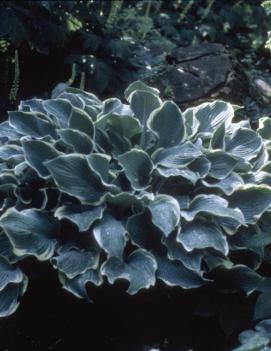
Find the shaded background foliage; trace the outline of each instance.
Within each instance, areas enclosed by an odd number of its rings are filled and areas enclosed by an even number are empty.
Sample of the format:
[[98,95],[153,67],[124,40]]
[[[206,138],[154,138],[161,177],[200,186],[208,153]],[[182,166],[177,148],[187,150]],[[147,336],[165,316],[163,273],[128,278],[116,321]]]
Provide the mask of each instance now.
[[139,78],[150,82],[173,63],[167,60],[172,48],[186,46],[203,42],[217,42],[225,45],[235,63],[235,73],[229,96],[234,103],[245,103],[252,106],[254,101],[259,97],[251,87],[250,78],[256,75],[268,75],[269,53],[264,47],[270,27],[270,19],[257,0],[230,0],[226,2],[209,0],[141,1],[118,0],[114,1],[93,1],[3,1],[0,6],[0,58],[1,82],[0,111],[3,118],[7,109],[14,108],[19,100],[35,96],[47,97],[57,82],[65,81],[78,87],[83,87],[103,97],[121,95],[126,85]]
[[[5,119],[7,109],[15,109],[20,100],[35,96],[47,98],[58,82],[64,82],[97,93],[100,97],[121,96],[128,83],[139,78],[151,82],[171,64],[170,53],[176,47],[208,42],[217,42],[225,45],[234,63],[234,74],[230,84],[230,92],[222,97],[239,104],[244,104],[246,108],[239,116],[256,118],[269,111],[269,100],[263,97],[252,83],[254,77],[260,76],[269,81],[270,54],[265,47],[268,31],[271,27],[270,18],[257,0],[229,0],[135,1],[2,1],[0,5],[0,103],[1,119]],[[59,284],[45,263],[43,273],[33,271],[32,262],[26,261],[24,270],[34,277],[34,284],[17,314],[0,322],[3,349],[17,350],[19,344],[26,348],[36,350],[58,350],[71,347],[84,350],[89,347],[90,329],[94,347],[106,347],[118,350],[145,350],[143,345],[158,345],[164,350],[177,350],[190,348],[197,350],[221,350],[236,343],[236,335],[245,328],[251,327],[249,321],[251,317],[250,306],[254,302],[252,298],[244,303],[244,296],[237,294],[228,295],[205,289],[188,295],[177,290],[161,291],[158,286],[150,293],[146,291],[135,297],[127,297],[121,284],[118,289],[110,288],[90,291],[96,303],[90,307],[61,292]],[[193,315],[195,304],[202,297],[206,311],[201,311],[201,317]],[[228,319],[221,319],[222,312],[215,306],[223,306],[228,313]],[[136,342],[137,335],[141,335],[141,340]],[[42,303],[37,296],[44,296]],[[213,338],[210,347],[210,334]]]

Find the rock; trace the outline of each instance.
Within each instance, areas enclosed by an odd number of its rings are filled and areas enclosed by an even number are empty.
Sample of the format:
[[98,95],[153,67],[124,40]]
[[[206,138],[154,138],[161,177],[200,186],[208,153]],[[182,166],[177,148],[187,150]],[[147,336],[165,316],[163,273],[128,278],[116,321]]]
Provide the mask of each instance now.
[[179,103],[183,103],[205,97],[212,91],[220,87],[226,83],[228,74],[231,72],[232,68],[231,62],[224,46],[220,44],[207,43],[191,47],[183,47],[175,49],[166,59],[169,63],[165,69],[159,76],[157,84],[164,95],[168,95],[169,91],[174,100]]

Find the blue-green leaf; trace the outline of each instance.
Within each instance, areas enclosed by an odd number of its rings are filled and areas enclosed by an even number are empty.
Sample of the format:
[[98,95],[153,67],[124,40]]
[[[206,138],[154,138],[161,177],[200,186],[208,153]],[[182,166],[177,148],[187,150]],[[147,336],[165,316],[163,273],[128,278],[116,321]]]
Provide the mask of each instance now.
[[94,125],[91,119],[87,113],[83,110],[73,107],[71,113],[69,120],[69,127],[70,129],[74,129],[82,132],[86,134],[90,137],[90,140],[94,138],[95,129],[94,131]]
[[221,231],[217,226],[205,220],[201,219],[195,219],[193,222],[189,223],[182,228],[179,232],[177,236],[177,241],[180,242],[187,251],[190,252],[196,249],[200,249],[211,248],[222,253],[222,254],[227,255],[229,250],[228,244],[226,238]]
[[0,123],[0,138],[6,138],[11,141],[16,140],[18,140],[21,136],[21,134],[14,128],[10,125],[8,121],[7,121]]
[[111,157],[105,154],[98,153],[92,154],[87,156],[86,158],[90,167],[93,171],[101,180],[104,184],[107,184],[109,180],[109,169]]
[[152,112],[147,121],[147,124],[150,129],[152,129],[159,137],[158,147],[171,147],[176,145],[180,143],[184,139],[185,133],[185,128],[184,119],[180,110],[174,102],[170,101],[165,101],[162,106]]
[[234,115],[234,111],[231,104],[219,100],[209,103],[204,103],[194,108],[194,114],[200,124],[198,128],[198,134],[209,135],[212,133],[223,124],[227,127],[231,122]]
[[107,119],[107,124],[111,130],[112,130],[121,135],[130,139],[131,138],[136,135],[141,133],[142,131],[142,127],[140,123],[136,118],[129,116],[121,116],[113,114]]
[[14,127],[19,133],[31,136],[32,137],[41,138],[46,136],[50,136],[56,139],[57,135],[55,129],[55,128],[51,122],[38,116],[40,115],[29,112],[15,111],[9,111],[9,121],[10,125]]
[[171,196],[162,194],[155,197],[154,201],[151,201],[148,207],[151,212],[152,216],[152,220],[153,224],[157,227],[163,232],[165,236],[168,236],[176,227],[179,223],[180,219],[180,209],[179,204],[175,198]]
[[215,130],[211,140],[211,143],[212,149],[220,149],[224,150],[225,146],[225,124],[223,123]]
[[169,168],[180,168],[189,164],[197,158],[202,155],[202,153],[199,147],[195,145],[190,142],[186,142],[179,145],[170,148],[162,149],[158,149],[152,156],[154,164]]
[[126,99],[128,100],[130,95],[135,91],[139,91],[137,90],[148,92],[158,96],[159,94],[159,90],[155,88],[147,86],[147,85],[140,81],[136,81],[132,83],[126,88],[126,89],[124,93]]
[[73,150],[76,152],[84,154],[88,154],[92,152],[93,147],[93,143],[90,137],[86,134],[78,130],[72,129],[66,128],[68,129],[62,129],[58,131],[58,133],[63,141],[67,144],[71,146],[72,146]]
[[38,140],[24,140],[22,143],[23,149],[25,154],[25,158],[28,163],[32,168],[36,170],[40,177],[46,177],[50,176],[50,173],[43,163],[56,157],[61,153],[55,149],[52,145],[44,141]]
[[240,158],[247,160],[249,160],[254,157],[258,154],[262,146],[262,140],[260,136],[255,132],[250,129],[243,128],[236,130],[231,139],[226,142],[226,151]]
[[18,307],[19,303],[18,301],[21,296],[25,293],[27,287],[28,281],[26,277],[24,275],[24,278],[22,282],[18,284],[16,284],[12,283],[7,285],[4,289],[0,291],[0,317],[6,317],[10,315],[15,312]]
[[3,160],[8,160],[17,156],[19,156],[23,154],[23,148],[17,145],[11,145],[7,144],[7,145],[0,146],[0,159]]
[[14,253],[19,256],[28,255],[33,255],[40,260],[46,260],[52,257],[56,244],[56,237],[58,236],[59,228],[59,222],[55,219],[45,213],[38,210],[30,209],[24,210],[20,212],[14,208],[10,208],[0,217],[0,224],[8,237],[12,245],[13,245]]
[[167,248],[168,252],[167,255],[170,260],[177,260],[179,261],[187,268],[194,271],[199,272],[201,271],[201,267],[202,259],[204,255],[203,251],[196,250],[192,252],[188,252],[183,246],[183,245],[176,241],[175,235],[171,235],[163,241],[163,242]]
[[242,177],[238,175],[239,174],[233,172],[233,173],[229,175],[225,178],[217,181],[209,180],[202,180],[203,185],[207,187],[213,188],[217,188],[223,191],[224,194],[229,195],[230,195],[240,187],[245,184],[242,178]]
[[55,212],[55,216],[59,219],[66,218],[76,224],[80,232],[81,231],[87,231],[90,227],[97,219],[101,219],[104,210],[103,206],[94,206],[75,204],[68,204],[58,208]]
[[146,187],[150,181],[150,177],[153,167],[151,160],[147,153],[142,150],[137,149],[133,149],[119,156],[119,161],[124,170],[124,171],[132,186],[135,190],[139,190]]
[[91,302],[91,301],[88,297],[88,295],[86,289],[86,285],[87,283],[91,283],[97,286],[101,285],[103,281],[101,276],[97,271],[93,270],[87,270],[85,273],[78,275],[72,279],[67,278],[66,275],[60,272],[59,277],[64,289],[68,291],[77,297],[86,299]]
[[211,165],[211,167],[209,173],[210,176],[216,179],[223,179],[230,175],[239,161],[238,158],[235,157],[223,151],[215,151],[208,153],[206,156],[209,161]]
[[233,218],[241,224],[245,224],[245,220],[243,215],[241,211],[237,208],[230,208],[228,202],[223,198],[216,195],[206,195],[202,194],[197,196],[191,201],[190,205],[189,210],[185,210],[181,211],[181,215],[188,221],[192,221],[197,214],[202,213],[208,213],[214,216],[222,217],[226,217]]
[[78,154],[71,154],[67,155],[59,156],[52,160],[45,163],[46,168],[47,167],[58,186],[62,191],[73,196],[77,197],[82,203],[95,204],[100,203],[105,194],[105,190],[98,178],[95,174],[90,168],[86,158]]
[[67,128],[68,126],[70,115],[71,115],[72,107],[71,103],[65,99],[61,99],[56,99],[46,100],[43,102],[43,106],[47,113],[48,113],[54,117],[54,119],[61,129],[62,128]]
[[128,257],[127,262],[124,262],[119,259],[115,257],[109,258],[101,268],[101,273],[107,276],[109,283],[112,284],[118,279],[124,279],[128,280],[130,284],[127,292],[132,295],[136,294],[140,290],[144,288],[148,288],[154,285],[156,280],[155,277],[155,273],[157,268],[157,264],[155,259],[152,254],[142,249],[139,249],[135,251]]
[[253,319],[256,320],[262,320],[271,317],[271,293],[270,291],[266,291],[266,292],[261,293],[257,299],[254,310],[254,314]]
[[259,119],[259,128],[257,129],[257,133],[263,138],[267,140],[270,140],[271,136],[271,121],[269,117],[263,117]]
[[72,247],[70,248],[61,250],[58,256],[54,257],[52,260],[53,266],[60,271],[65,274],[66,278],[72,279],[77,276],[84,273],[90,269],[96,269],[98,265],[99,261],[99,252],[94,248],[91,250],[80,250]]
[[147,120],[151,113],[153,111],[157,108],[161,106],[162,102],[158,96],[150,92],[140,90],[136,90],[136,91],[129,95],[128,100],[130,103],[131,108],[135,115],[135,116],[141,123],[144,128],[146,127]]
[[170,260],[166,257],[156,257],[158,265],[157,276],[162,281],[167,285],[172,286],[179,286],[184,289],[190,289],[199,287],[205,284],[208,281],[203,279],[200,274],[192,270],[190,270],[186,267],[179,261],[175,260]]
[[126,234],[126,230],[122,223],[118,220],[108,213],[104,213],[102,220],[95,227],[93,231],[94,236],[100,247],[105,250],[106,253],[108,253],[109,257],[116,257],[122,259],[124,248],[126,243],[126,239],[125,234]]
[[235,207],[239,208],[242,212],[246,223],[251,224],[256,223],[262,214],[270,207],[271,203],[271,188],[267,186],[263,185],[246,185],[236,190],[229,198],[229,203],[231,207]]

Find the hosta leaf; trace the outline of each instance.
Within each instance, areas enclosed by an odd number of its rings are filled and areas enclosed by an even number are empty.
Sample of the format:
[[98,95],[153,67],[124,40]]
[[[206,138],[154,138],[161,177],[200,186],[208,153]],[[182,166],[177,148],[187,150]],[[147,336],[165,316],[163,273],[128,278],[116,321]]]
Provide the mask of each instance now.
[[72,129],[66,128],[68,129],[62,129],[58,131],[58,133],[63,141],[67,144],[73,147],[73,151],[84,154],[88,154],[92,152],[93,147],[93,143],[90,137],[86,134],[78,130]]
[[68,204],[58,208],[55,212],[55,216],[59,219],[67,218],[78,226],[79,231],[87,231],[90,227],[97,219],[101,219],[104,210],[104,206],[92,206],[76,204]]
[[115,206],[120,206],[124,208],[129,208],[133,206],[138,205],[139,206],[143,204],[147,204],[154,199],[154,195],[151,193],[144,193],[144,192],[138,195],[134,194],[134,192],[123,192],[116,194],[112,194],[108,193],[106,196],[106,200],[110,205]]
[[254,185],[246,185],[241,188],[237,189],[229,198],[229,205],[235,208],[235,207],[239,208],[242,212],[245,218],[245,222],[251,224],[256,223],[260,216],[270,207],[271,203],[271,188],[267,186],[263,185],[256,186]]
[[155,284],[155,273],[157,268],[157,264],[155,259],[152,254],[142,249],[139,249],[135,251],[128,257],[127,262],[124,262],[119,259],[115,257],[109,258],[101,268],[101,273],[107,276],[109,283],[112,284],[118,279],[124,279],[128,280],[130,284],[127,292],[132,295],[137,293],[140,289],[146,288],[146,289]]
[[216,195],[198,195],[191,201],[190,205],[189,210],[181,211],[181,215],[188,221],[192,221],[197,214],[202,213],[208,213],[214,216],[223,217],[227,217],[232,218],[242,224],[244,223],[244,217],[242,213],[239,209],[235,208],[229,208],[228,202],[224,199]]
[[192,183],[194,184],[201,178],[199,174],[193,171],[186,167],[181,169],[175,168],[169,168],[161,167],[157,167],[157,172],[162,176],[166,178],[173,177],[180,177],[188,180]]
[[0,146],[0,159],[3,160],[8,160],[14,157],[15,156],[19,156],[23,154],[23,148],[17,145],[2,145],[4,146]]
[[258,320],[262,320],[271,317],[271,291],[269,291],[261,293],[257,299],[254,310],[254,314],[253,318],[255,321]]
[[244,265],[238,265],[228,268],[224,266],[220,265],[211,272],[210,277],[215,279],[216,283],[220,286],[225,288],[232,289],[243,290],[247,295],[251,294],[255,290],[256,290],[260,283],[262,282],[263,278],[257,273],[255,271]]
[[8,121],[7,121],[0,123],[0,139],[2,138],[6,138],[11,141],[19,139],[21,135],[20,134],[17,130],[10,125]]
[[151,160],[147,153],[142,150],[137,149],[133,149],[123,154],[118,157],[120,163],[123,168],[125,173],[131,184],[134,189],[139,190],[147,186],[150,180],[150,177],[153,167]]
[[46,110],[45,110],[43,105],[43,101],[42,99],[38,99],[34,98],[35,99],[24,100],[26,101],[21,101],[19,106],[19,110],[26,111],[34,112],[38,112],[45,113],[46,115]]
[[211,248],[222,253],[222,254],[227,255],[229,250],[228,244],[226,238],[218,227],[213,224],[201,219],[195,219],[193,222],[189,223],[183,227],[177,236],[177,241],[181,243],[186,250],[190,252],[196,249],[200,249]]
[[232,249],[235,249],[250,250],[254,252],[262,258],[264,258],[264,252],[265,246],[271,244],[271,240],[270,231],[266,232],[259,229],[260,228],[255,228],[251,226],[247,228],[241,227],[236,234],[230,237],[230,242]]
[[186,267],[179,261],[176,260],[172,261],[165,257],[156,257],[158,265],[157,276],[160,280],[164,281],[166,285],[173,286],[179,286],[184,289],[190,289],[199,287],[206,284],[207,280],[203,279],[200,274],[192,270],[190,270]]
[[103,107],[101,112],[98,116],[98,120],[107,116],[109,116],[113,114],[121,116],[132,116],[133,112],[131,110],[130,106],[122,103],[120,99],[116,98],[108,98],[110,99],[106,99],[103,103]]
[[69,101],[73,107],[76,107],[80,109],[84,109],[85,107],[85,102],[79,95],[66,92],[64,92],[59,95],[59,96],[60,99],[64,99]]
[[162,103],[162,102],[158,96],[150,92],[138,90],[137,90],[130,94],[128,98],[131,108],[134,113],[135,117],[140,121],[144,128],[145,128],[147,120],[152,111],[159,107]]
[[249,160],[258,154],[262,146],[262,141],[260,136],[255,132],[253,130],[242,128],[243,129],[238,129],[233,135],[231,139],[226,143],[226,151],[238,157],[243,158],[246,160]]
[[259,119],[259,128],[257,129],[257,133],[263,138],[269,140],[270,140],[271,136],[271,121],[269,117],[263,117]]
[[237,164],[238,163],[238,159],[223,151],[215,151],[208,153],[206,156],[209,161],[211,165],[211,167],[209,173],[210,176],[216,179],[223,179],[230,175],[233,170]]
[[208,134],[213,132],[220,126],[224,123],[226,128],[231,122],[234,115],[234,110],[230,104],[222,101],[216,101],[209,103],[204,103],[195,108],[194,109],[194,114],[200,124],[198,128],[198,133]]
[[15,253],[19,256],[26,255],[33,255],[40,260],[47,260],[53,255],[55,248],[56,242],[55,238],[57,237],[59,230],[59,225],[58,221],[48,215],[44,212],[38,210],[30,209],[24,210],[20,212],[14,208],[10,208],[0,217],[0,224],[11,242]]
[[0,232],[0,256],[2,256],[7,259],[11,264],[16,263],[16,262],[21,260],[23,257],[19,257],[15,255],[13,251],[13,247],[10,241],[7,236],[4,232]]
[[224,150],[225,146],[225,124],[223,123],[215,130],[211,140],[211,143],[212,149],[220,149]]
[[188,166],[189,169],[195,173],[198,178],[205,178],[208,174],[211,166],[209,161],[208,160],[205,156],[200,156],[200,157],[191,162]]
[[[86,101],[91,101],[92,104],[96,106],[100,106],[101,104],[101,102],[96,95],[93,94],[74,87],[66,86],[64,90],[68,93],[78,94],[80,97]],[[61,94],[63,92],[62,90]]]
[[123,136],[112,130],[108,130],[107,134],[108,134],[110,145],[111,143],[112,155],[115,156],[117,159],[118,155],[119,155],[131,150],[132,148],[132,144],[130,140],[124,136]]
[[23,281],[19,284],[9,284],[1,291],[0,292],[0,317],[6,317],[10,315],[15,312],[18,307],[19,303],[18,301],[19,299],[25,292],[28,282],[27,278],[25,276],[24,281]]
[[72,279],[67,278],[63,273],[59,273],[59,277],[64,289],[68,291],[74,295],[79,298],[83,298],[89,300],[91,303],[91,301],[88,297],[88,295],[86,289],[86,285],[87,283],[91,283],[97,286],[101,285],[103,281],[101,275],[97,272],[93,270],[87,270],[86,272],[80,275],[78,275]]
[[96,153],[94,154],[88,155],[86,158],[89,164],[90,168],[94,171],[104,184],[106,184],[109,180],[109,171],[110,161],[111,159],[109,155]]
[[100,247],[106,251],[110,257],[116,257],[122,259],[123,252],[126,242],[125,233],[126,235],[126,230],[122,223],[118,220],[108,213],[104,213],[102,220],[95,227],[93,231],[94,236]]
[[199,272],[201,271],[201,264],[204,254],[202,251],[196,250],[192,252],[188,252],[180,243],[176,241],[176,238],[172,235],[170,236],[164,240],[164,244],[166,245],[168,252],[168,258],[171,260],[177,260],[179,261],[187,268],[194,271]]
[[160,149],[155,152],[152,157],[154,164],[169,168],[180,168],[183,166],[187,165],[193,161],[197,158],[202,155],[200,148],[190,142],[187,142],[170,148]]
[[50,173],[43,163],[56,157],[61,153],[55,149],[52,145],[44,141],[38,140],[28,140],[22,142],[23,150],[24,150],[25,158],[29,165],[36,170],[40,177],[46,177],[50,176]]
[[264,144],[263,143],[261,149],[259,152],[252,160],[251,158],[251,162],[253,165],[253,171],[256,172],[260,170],[264,165],[268,163],[269,157],[268,151]]
[[149,218],[146,213],[141,213],[136,214],[129,217],[127,221],[126,227],[129,234],[129,237],[133,243],[140,248],[143,248],[149,250],[153,249],[155,246],[157,249],[161,241],[161,234],[155,226],[150,222]]
[[78,198],[83,203],[95,204],[99,203],[105,194],[105,190],[97,177],[90,168],[86,159],[82,156],[78,154],[71,154],[69,155],[59,156],[52,160],[45,163],[46,168],[47,167],[59,188],[62,191]]
[[200,123],[199,122],[195,117],[193,112],[193,108],[189,108],[183,112],[183,118],[184,116],[186,135],[187,139],[194,137],[197,132],[198,128]]
[[173,102],[169,101],[165,101],[162,106],[152,112],[147,121],[148,127],[158,134],[159,138],[158,146],[163,147],[169,147],[174,146],[180,143],[184,139],[185,133],[185,126],[183,117],[181,112],[177,105]]
[[0,293],[4,289],[10,284],[19,284],[24,281],[24,276],[22,272],[19,268],[15,268],[9,263],[7,259],[6,259],[2,256],[0,256]]
[[47,120],[37,117],[40,115],[29,112],[15,111],[9,111],[9,121],[10,125],[16,129],[19,133],[27,135],[32,137],[41,138],[46,136],[50,136],[56,139],[57,135],[55,129],[52,123]]
[[236,218],[230,217],[215,217],[213,220],[216,224],[220,225],[225,231],[226,233],[230,235],[234,235],[241,225],[239,220],[234,219]]
[[270,161],[266,163],[261,167],[260,171],[263,171],[271,174],[271,161]]
[[242,345],[240,347],[234,348],[234,350],[232,351],[270,351],[270,347],[269,346],[271,337],[270,330],[270,320],[265,320],[259,323],[258,323],[256,327],[256,331],[252,330],[246,330],[242,332],[239,336],[239,340]]
[[94,125],[91,119],[88,114],[84,111],[73,106],[69,120],[69,128],[72,129],[78,130],[86,134],[91,138],[89,139],[93,139],[94,135]]
[[247,184],[258,185],[266,185],[271,186],[271,174],[263,171],[258,171],[260,172],[247,174],[243,176],[244,182]]
[[72,107],[71,103],[65,99],[61,99],[56,99],[46,100],[43,102],[43,106],[47,113],[48,113],[54,117],[54,119],[58,125],[62,128],[67,128],[68,126],[70,115],[71,115]]
[[151,212],[152,216],[152,220],[153,224],[157,227],[163,232],[165,236],[168,236],[175,228],[178,224],[180,220],[180,209],[179,204],[176,199],[171,196],[167,195],[157,195],[154,200],[150,203],[148,207]]
[[64,273],[67,278],[72,279],[80,274],[84,273],[90,269],[96,269],[98,265],[99,259],[99,255],[98,251],[94,249],[90,251],[91,250],[85,250],[85,251],[73,248],[69,248],[71,249],[61,251],[58,256],[54,257],[52,260],[54,268],[58,269],[60,272]]
[[153,93],[153,94],[158,96],[159,95],[159,91],[158,89],[147,86],[147,85],[140,81],[136,81],[132,83],[131,83],[127,88],[124,93],[126,99],[128,100],[129,97],[133,92],[138,90]]
[[217,188],[223,191],[224,194],[229,195],[230,195],[240,187],[245,184],[242,178],[242,177],[238,175],[239,174],[233,172],[233,173],[229,175],[225,178],[217,181],[206,180],[202,180],[203,185],[207,187],[213,188]]
[[131,138],[136,135],[142,132],[142,127],[137,119],[133,118],[135,117],[128,116],[110,115],[111,116],[107,119],[107,123],[110,129],[121,135],[126,137],[130,139]]

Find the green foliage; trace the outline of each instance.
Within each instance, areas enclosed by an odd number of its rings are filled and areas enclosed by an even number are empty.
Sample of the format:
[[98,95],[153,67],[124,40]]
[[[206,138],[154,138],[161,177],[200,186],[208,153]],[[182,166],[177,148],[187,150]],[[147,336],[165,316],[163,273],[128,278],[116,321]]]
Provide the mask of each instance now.
[[[61,92],[54,91],[52,98],[47,100],[33,99],[21,102],[18,111],[9,112],[9,120],[0,125],[1,146],[0,151],[1,182],[0,255],[2,262],[0,272],[0,312],[2,316],[11,314],[18,306],[18,297],[24,293],[27,279],[21,271],[12,265],[32,255],[39,261],[49,261],[58,272],[59,278],[64,288],[80,298],[88,297],[86,284],[102,285],[106,278],[111,285],[120,278],[129,282],[128,293],[132,294],[155,285],[158,279],[167,285],[191,289],[220,282],[224,291],[231,292],[239,291],[249,295],[256,291],[261,293],[255,309],[255,319],[261,319],[262,302],[270,291],[270,281],[258,271],[262,262],[269,263],[271,186],[270,163],[270,125],[263,120],[258,132],[251,130],[247,121],[233,123],[234,111],[231,105],[222,101],[202,104],[182,112],[172,101],[161,101],[158,90],[138,81],[131,84],[124,92],[128,105],[116,98],[109,98],[102,102],[93,94],[69,87]],[[251,262],[234,262],[234,253],[248,251],[253,258]]]
[[[85,88],[103,96],[118,96],[129,83],[140,78],[149,81],[167,66],[166,56],[174,47],[191,45],[202,42],[220,42],[232,49],[234,54],[253,71],[258,60],[257,51],[262,49],[266,41],[266,34],[270,27],[270,20],[262,7],[253,0],[247,1],[238,1],[232,0],[225,2],[205,0],[189,1],[164,1],[160,0],[142,1],[96,1],[3,1],[0,6],[0,49],[4,63],[3,67],[2,90],[7,92],[6,96],[10,94],[11,100],[15,100],[18,94],[24,96],[43,95],[51,89],[56,81],[65,81]],[[40,83],[40,94],[34,86],[29,87],[25,78],[18,80],[18,66],[23,78],[30,68],[27,64],[31,60],[41,73],[46,61],[63,66],[63,61],[68,68],[60,71],[56,77],[53,69]],[[15,73],[13,64],[15,49],[18,54]],[[51,80],[49,87],[47,81],[50,76]],[[170,86],[168,93],[170,97]]]
[[244,331],[240,334],[239,339],[241,346],[234,349],[233,351],[270,351],[271,349],[271,331],[270,327],[271,323],[271,320],[263,320],[263,321],[257,324],[255,330],[248,330]]

